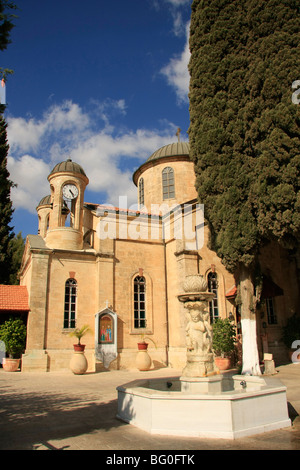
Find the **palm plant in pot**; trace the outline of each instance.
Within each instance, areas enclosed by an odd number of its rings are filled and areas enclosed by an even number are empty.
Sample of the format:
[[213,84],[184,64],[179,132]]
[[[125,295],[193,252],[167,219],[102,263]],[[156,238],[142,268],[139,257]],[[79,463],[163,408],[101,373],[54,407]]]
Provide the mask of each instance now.
[[71,338],[72,337],[76,337],[78,339],[78,343],[73,345],[74,349],[74,351],[79,352],[83,352],[85,348],[85,345],[81,344],[81,338],[91,331],[89,325],[84,325],[80,328],[75,328],[75,330],[70,333]]
[[212,326],[213,332],[212,347],[215,354],[215,362],[217,366],[220,370],[225,370],[230,368],[231,364],[231,358],[234,351],[236,339],[236,335],[235,328],[232,324],[228,318],[224,319],[218,318]]
[[157,347],[155,342],[152,338],[148,337],[143,334],[141,334],[141,340],[137,343],[138,345],[138,350],[147,350],[148,346],[148,342],[147,344],[146,339],[151,341],[154,344],[155,348]]
[[0,326],[0,340],[4,342],[6,351],[9,357],[4,359],[3,364],[3,369],[7,371],[14,371],[18,370],[20,364],[20,360],[21,356],[25,349],[26,345],[26,327],[22,319],[18,318],[11,318]]
[[70,333],[70,336],[78,338],[78,343],[73,345],[74,349],[73,355],[70,362],[70,368],[72,372],[76,375],[82,375],[87,371],[88,367],[88,362],[86,358],[84,353],[85,345],[81,345],[81,338],[86,334],[91,331],[89,325],[84,325],[80,328],[75,328],[75,330]]

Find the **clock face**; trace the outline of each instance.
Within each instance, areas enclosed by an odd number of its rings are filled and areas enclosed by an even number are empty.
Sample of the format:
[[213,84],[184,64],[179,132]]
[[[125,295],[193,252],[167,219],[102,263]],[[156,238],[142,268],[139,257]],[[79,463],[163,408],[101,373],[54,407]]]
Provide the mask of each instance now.
[[73,184],[66,184],[63,188],[63,195],[64,199],[70,200],[75,199],[78,195],[78,188]]

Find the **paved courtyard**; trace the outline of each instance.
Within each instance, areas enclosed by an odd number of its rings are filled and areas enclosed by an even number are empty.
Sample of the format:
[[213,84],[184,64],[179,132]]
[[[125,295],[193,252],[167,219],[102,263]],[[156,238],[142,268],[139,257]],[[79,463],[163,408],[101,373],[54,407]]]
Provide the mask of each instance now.
[[145,372],[133,371],[108,371],[75,376],[71,372],[31,373],[9,373],[0,368],[0,392],[1,396],[0,411],[0,450],[74,450],[139,451],[143,450],[172,451],[225,450],[300,450],[300,364],[291,364],[275,368],[278,372],[276,376],[287,386],[287,394],[289,413],[293,423],[292,427],[236,440],[177,437],[152,435],[117,419],[117,386],[139,378],[148,377],[180,376],[182,372],[171,369],[163,369]]

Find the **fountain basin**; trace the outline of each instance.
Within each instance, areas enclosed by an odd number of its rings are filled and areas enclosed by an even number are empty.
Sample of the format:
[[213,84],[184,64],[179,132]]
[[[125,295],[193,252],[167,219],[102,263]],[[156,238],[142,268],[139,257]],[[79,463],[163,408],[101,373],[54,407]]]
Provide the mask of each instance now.
[[236,375],[230,378],[218,376],[220,387],[215,387],[216,392],[193,393],[193,387],[187,392],[183,390],[184,380],[179,377],[143,380],[137,380],[117,387],[118,395],[118,412],[117,417],[126,422],[134,425],[152,434],[213,438],[234,439],[292,426],[288,415],[286,389],[278,379]]

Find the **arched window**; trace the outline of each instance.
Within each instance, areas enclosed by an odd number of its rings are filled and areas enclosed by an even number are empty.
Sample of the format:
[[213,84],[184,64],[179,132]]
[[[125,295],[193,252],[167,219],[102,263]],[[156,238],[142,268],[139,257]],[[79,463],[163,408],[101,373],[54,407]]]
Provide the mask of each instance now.
[[77,281],[71,278],[66,281],[65,286],[65,292],[64,315],[64,328],[75,328],[76,324],[76,310],[77,288]]
[[139,202],[140,206],[143,206],[144,204],[144,179],[142,178],[140,178],[139,183]]
[[162,172],[162,178],[163,196],[163,200],[168,199],[175,198],[175,189],[174,170],[170,167],[166,167]]
[[208,290],[209,292],[213,292],[215,295],[209,305],[210,315],[210,320],[212,324],[219,316],[218,301],[218,281],[217,274],[214,272],[209,272],[207,277],[208,285]]
[[145,299],[146,291],[146,279],[142,276],[136,276],[134,280],[134,328],[146,328],[146,297]]

